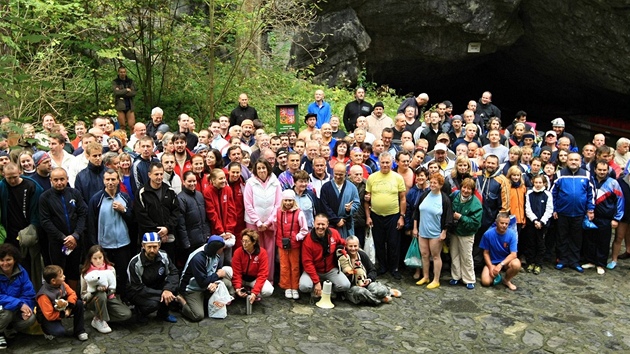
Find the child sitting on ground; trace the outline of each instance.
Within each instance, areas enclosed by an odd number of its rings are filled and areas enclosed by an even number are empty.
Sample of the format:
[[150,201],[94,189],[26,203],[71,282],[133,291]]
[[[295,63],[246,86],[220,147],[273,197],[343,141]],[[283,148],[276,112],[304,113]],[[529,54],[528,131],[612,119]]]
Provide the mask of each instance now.
[[64,336],[66,332],[61,320],[65,318],[74,317],[73,330],[79,340],[84,341],[88,340],[88,335],[85,331],[84,324],[84,310],[82,301],[78,298],[76,293],[70,286],[65,283],[65,276],[62,268],[55,265],[50,265],[45,267],[43,272],[44,282],[36,296],[37,306],[36,316],[47,339],[52,339],[56,336]]

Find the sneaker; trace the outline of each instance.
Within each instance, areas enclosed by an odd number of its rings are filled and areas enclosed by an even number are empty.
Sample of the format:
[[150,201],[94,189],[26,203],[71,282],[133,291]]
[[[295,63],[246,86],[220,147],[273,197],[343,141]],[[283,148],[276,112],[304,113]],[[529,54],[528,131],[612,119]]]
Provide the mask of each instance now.
[[390,296],[397,298],[399,298],[403,295],[402,294],[398,289],[391,288],[393,289],[390,289]]
[[584,269],[590,269],[595,268],[595,265],[592,263],[587,263],[580,266]]
[[387,296],[383,298],[382,301],[384,303],[390,303],[392,302],[392,298],[391,296]]
[[172,323],[177,323],[177,318],[171,314],[167,314],[169,315],[163,317],[159,317],[162,321]]
[[107,322],[102,320],[95,317],[94,317],[91,323],[91,326],[99,332],[104,334],[109,333],[112,331]]
[[584,273],[584,268],[578,265],[576,265],[572,268],[575,270],[580,273]]
[[299,291],[296,289],[295,289],[291,291],[292,293],[292,298],[296,300],[300,298]]
[[470,290],[474,289],[475,288],[475,284],[473,283],[468,283],[467,285],[466,283],[466,288]]
[[604,275],[605,273],[605,271],[603,267],[597,266],[597,273],[600,275]]
[[534,267],[533,274],[538,275],[539,275],[541,271],[541,266],[539,265],[537,265]]
[[565,268],[565,265],[561,263],[559,263],[554,267],[558,270],[561,270]]
[[535,265],[534,267],[534,264],[529,264],[527,268],[526,267],[526,272],[529,273],[531,273],[534,269]]
[[6,349],[7,347],[7,342],[4,336],[0,335],[0,349]]
[[500,282],[501,284],[502,278],[501,274],[499,274],[494,278],[493,282],[493,286],[495,286],[499,284]]
[[290,299],[292,299],[293,295],[291,294],[293,294],[293,290],[289,289],[285,290],[285,298]]
[[55,336],[54,335],[44,334],[44,338],[47,340],[54,340],[55,338]]
[[608,263],[606,267],[607,269],[612,270],[616,268],[617,264],[617,262],[613,261],[612,261]]
[[78,335],[78,339],[81,341],[85,341],[88,340],[88,334],[84,332],[85,333],[81,333]]
[[449,282],[450,285],[454,286],[459,284],[459,280],[455,279],[451,279]]

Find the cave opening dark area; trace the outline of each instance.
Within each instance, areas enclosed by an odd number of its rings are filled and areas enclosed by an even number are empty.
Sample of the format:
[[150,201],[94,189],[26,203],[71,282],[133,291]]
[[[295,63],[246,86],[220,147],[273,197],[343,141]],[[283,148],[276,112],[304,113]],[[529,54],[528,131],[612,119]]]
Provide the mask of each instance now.
[[547,75],[524,59],[520,59],[514,50],[492,54],[476,60],[438,65],[432,64],[414,63],[410,65],[408,73],[401,75],[401,68],[389,71],[386,65],[378,68],[369,76],[379,85],[387,85],[401,95],[429,93],[431,106],[446,99],[454,104],[453,114],[463,113],[469,100],[478,101],[484,91],[490,91],[493,95],[493,103],[501,109],[503,126],[509,125],[516,112],[520,110],[526,111],[530,120],[539,124],[545,129],[550,128],[550,121],[556,117],[581,116],[598,116],[621,120],[626,120],[630,107],[630,95],[625,95],[568,81],[558,77]]

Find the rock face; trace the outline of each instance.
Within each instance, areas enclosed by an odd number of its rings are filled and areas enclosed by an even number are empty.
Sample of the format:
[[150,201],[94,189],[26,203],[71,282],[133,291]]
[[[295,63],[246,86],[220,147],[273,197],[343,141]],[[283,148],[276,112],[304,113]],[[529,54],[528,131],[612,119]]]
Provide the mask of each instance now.
[[[455,79],[460,74],[472,81],[480,79],[466,73],[488,64],[499,74],[521,81],[533,83],[543,80],[557,82],[549,90],[571,87],[565,95],[576,95],[577,89],[606,91],[626,95],[630,90],[630,21],[630,0],[424,0],[337,0],[320,4],[322,12],[309,35],[302,34],[297,40],[302,45],[292,47],[293,66],[301,68],[314,64],[313,74],[316,81],[330,85],[355,83],[364,67],[370,80],[396,87],[405,87],[424,82],[434,82],[438,87],[446,74]],[[471,42],[480,43],[480,53],[468,53],[468,47]]]

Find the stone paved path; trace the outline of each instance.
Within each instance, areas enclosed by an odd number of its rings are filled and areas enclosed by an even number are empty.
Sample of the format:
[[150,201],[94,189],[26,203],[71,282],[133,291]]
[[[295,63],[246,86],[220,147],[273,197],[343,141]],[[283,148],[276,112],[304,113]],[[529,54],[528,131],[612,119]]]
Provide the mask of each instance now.
[[286,300],[277,288],[273,297],[255,305],[253,315],[247,316],[242,301],[231,305],[225,320],[206,319],[199,323],[189,323],[178,314],[179,322],[173,325],[151,320],[148,325],[140,326],[134,323],[112,324],[113,332],[107,335],[99,334],[89,326],[90,319],[85,321],[90,338],[86,343],[70,338],[47,341],[43,337],[20,335],[9,342],[9,351],[17,353],[228,353],[422,353],[426,352],[457,353],[501,352],[538,353],[603,353],[615,351],[630,352],[630,284],[627,280],[629,266],[621,261],[621,267],[600,277],[593,269],[582,275],[572,270],[558,271],[547,266],[540,275],[521,273],[513,282],[520,288],[514,293],[502,285],[492,288],[483,288],[479,285],[473,290],[448,285],[448,273],[442,279],[442,286],[434,291],[416,286],[408,273],[401,282],[385,277],[383,281],[401,290],[403,297],[377,307],[359,307],[337,300],[335,309],[325,310],[312,305],[304,296],[298,301]]

